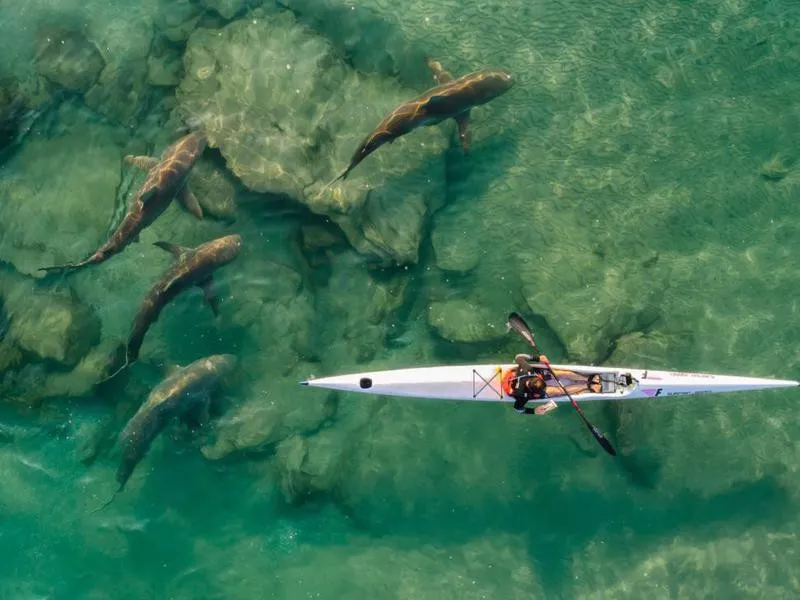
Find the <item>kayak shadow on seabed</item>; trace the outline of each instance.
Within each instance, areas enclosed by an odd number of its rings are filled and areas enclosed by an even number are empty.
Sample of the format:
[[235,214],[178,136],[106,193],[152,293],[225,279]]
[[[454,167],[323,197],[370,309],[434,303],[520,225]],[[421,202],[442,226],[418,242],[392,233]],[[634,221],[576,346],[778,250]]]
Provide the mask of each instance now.
[[619,453],[616,461],[630,482],[640,488],[648,490],[652,490],[656,488],[661,478],[662,460],[654,448],[645,443],[647,438],[639,418],[641,407],[632,407],[621,403],[607,402],[602,405],[602,413],[605,420],[612,440]]

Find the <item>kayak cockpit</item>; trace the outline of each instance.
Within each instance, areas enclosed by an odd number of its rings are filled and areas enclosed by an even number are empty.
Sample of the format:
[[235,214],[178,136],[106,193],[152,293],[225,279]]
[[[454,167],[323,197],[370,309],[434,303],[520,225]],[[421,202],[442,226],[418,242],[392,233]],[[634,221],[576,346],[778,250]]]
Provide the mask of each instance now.
[[[631,371],[604,371],[600,369],[576,369],[573,366],[572,371],[589,378],[595,378],[599,375],[601,387],[599,392],[593,391],[588,388],[584,391],[571,394],[578,399],[590,400],[617,399],[630,395],[638,388],[639,382]],[[557,382],[550,376],[546,381],[548,386],[558,386]],[[553,398],[556,402],[567,400],[559,395]]]

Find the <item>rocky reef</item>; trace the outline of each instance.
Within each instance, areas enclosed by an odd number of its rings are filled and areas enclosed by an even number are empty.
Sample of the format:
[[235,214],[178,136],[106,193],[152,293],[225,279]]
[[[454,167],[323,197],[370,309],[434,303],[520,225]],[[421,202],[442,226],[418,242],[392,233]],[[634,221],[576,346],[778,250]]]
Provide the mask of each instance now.
[[[77,565],[108,559],[97,586],[130,581],[126,556],[150,561],[154,573],[173,572],[168,593],[179,597],[318,593],[426,598],[639,597],[677,591],[686,595],[786,594],[796,528],[797,422],[789,396],[638,405],[586,406],[587,415],[610,437],[620,455],[606,462],[567,406],[543,419],[525,419],[502,406],[347,395],[302,388],[297,382],[316,375],[439,363],[491,361],[527,350],[504,326],[511,309],[530,317],[543,350],[554,360],[790,377],[800,368],[796,262],[798,177],[791,103],[797,32],[755,6],[675,3],[627,11],[608,6],[574,12],[496,2],[393,5],[382,0],[148,0],[138,5],[94,2],[43,18],[34,5],[18,29],[30,38],[0,80],[0,389],[6,412],[43,420],[56,405],[58,427],[0,425],[0,466],[6,476],[0,500],[56,548],[79,542]],[[216,353],[236,354],[241,368],[216,418],[191,434],[175,430],[156,441],[148,460],[165,468],[140,470],[118,514],[75,518],[76,496],[93,505],[114,480],[109,449],[126,419],[168,368]],[[96,268],[64,277],[43,276],[38,268],[83,258],[115,227],[147,174],[125,166],[124,155],[157,155],[188,129],[206,131],[210,144],[188,179],[206,217],[199,221],[172,205],[123,252]],[[171,262],[155,241],[193,246],[231,232],[243,235],[243,254],[215,281],[221,309],[216,317],[192,290],[165,309],[126,380],[100,392],[96,386],[113,350],[124,340],[142,297]],[[452,121],[418,129],[373,152],[343,180],[330,183],[345,169],[358,145],[390,110],[434,85],[425,59],[435,58],[457,77],[484,67],[508,67],[520,82],[513,92],[471,112],[472,149],[462,153]],[[58,595],[31,582],[3,581],[0,596]],[[42,559],[32,551],[8,569],[25,574]],[[80,580],[62,594],[107,596]],[[159,593],[138,578],[126,592],[141,597]],[[162,547],[154,531],[175,537]]]
[[377,260],[401,265],[417,263],[422,233],[429,216],[444,202],[444,151],[446,137],[440,129],[425,129],[374,154],[346,181],[324,191],[323,185],[340,173],[363,138],[393,107],[416,94],[375,75],[365,75],[354,71],[325,39],[298,23],[289,12],[271,15],[256,12],[249,19],[236,21],[218,30],[199,29],[189,38],[185,59],[186,75],[177,90],[180,114],[189,122],[197,122],[208,134],[211,147],[219,148],[229,169],[249,188],[258,192],[286,195],[337,223],[356,250]]
[[34,406],[49,398],[86,396],[100,377],[104,365],[102,352],[98,345],[101,339],[101,321],[92,307],[79,298],[72,288],[56,288],[42,285],[32,278],[18,273],[7,263],[0,266],[0,304],[2,311],[0,318],[0,386],[5,402],[10,401],[25,407]]

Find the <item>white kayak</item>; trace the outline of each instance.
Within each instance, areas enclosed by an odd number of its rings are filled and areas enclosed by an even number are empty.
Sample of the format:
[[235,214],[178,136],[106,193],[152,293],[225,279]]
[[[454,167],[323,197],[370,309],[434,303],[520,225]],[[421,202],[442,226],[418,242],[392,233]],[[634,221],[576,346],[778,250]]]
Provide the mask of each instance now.
[[[387,370],[314,378],[301,382],[302,385],[345,391],[419,398],[495,402],[513,402],[514,398],[504,391],[502,381],[516,368],[515,364],[483,364],[479,365],[441,366]],[[584,376],[601,375],[601,392],[587,390],[573,395],[576,400],[620,400],[748,391],[795,387],[800,385],[799,381],[701,373],[633,369],[601,366],[553,364],[555,371],[571,371]],[[550,398],[556,402],[569,402],[568,396],[561,395]],[[558,385],[551,378],[547,385]],[[530,402],[549,402],[549,398]],[[564,379],[563,384],[571,383]]]

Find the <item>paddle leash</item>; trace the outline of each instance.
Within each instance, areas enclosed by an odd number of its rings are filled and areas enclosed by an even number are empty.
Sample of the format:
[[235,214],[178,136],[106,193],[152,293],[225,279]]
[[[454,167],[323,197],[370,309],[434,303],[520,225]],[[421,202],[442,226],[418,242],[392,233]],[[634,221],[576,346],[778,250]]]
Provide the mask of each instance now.
[[[547,359],[540,361],[545,365],[563,392],[569,399],[573,407],[592,435],[605,450],[609,454],[613,456],[617,454],[615,450],[607,438],[592,424],[588,420],[580,407],[558,378]],[[513,311],[508,318],[508,323],[509,327],[518,333],[534,349],[537,354],[542,355],[541,351],[536,345],[533,332],[520,315]]]

